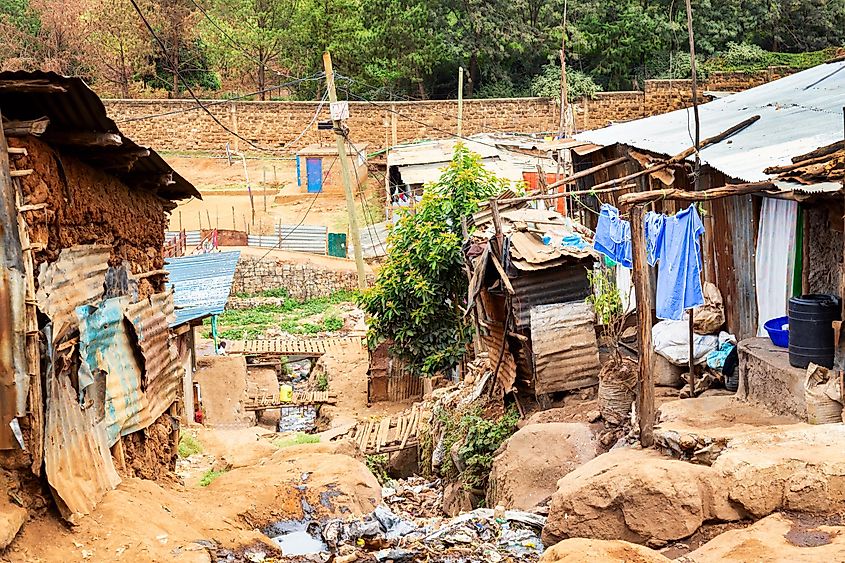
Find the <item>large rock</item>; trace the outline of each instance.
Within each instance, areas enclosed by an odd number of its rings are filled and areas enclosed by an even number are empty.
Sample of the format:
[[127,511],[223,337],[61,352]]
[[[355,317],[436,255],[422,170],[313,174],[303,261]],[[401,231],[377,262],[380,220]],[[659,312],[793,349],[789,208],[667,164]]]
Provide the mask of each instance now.
[[750,561],[796,563],[839,562],[845,561],[845,527],[828,525],[821,518],[790,516],[775,513],[763,519],[748,528],[725,532],[686,556],[685,561],[692,563],[744,563]]
[[587,423],[548,423],[543,424],[529,424],[518,431],[505,442],[494,460],[490,476],[487,498],[487,505],[492,507],[501,504],[507,508],[529,510],[550,497],[555,492],[558,479],[597,456],[597,439]]
[[4,499],[0,503],[0,549],[6,548],[14,539],[28,517],[28,511],[21,507],[13,504]]
[[729,441],[726,448],[713,464],[713,468],[728,477],[730,500],[740,506],[752,516],[759,518],[781,509],[818,514],[840,513],[845,510],[845,425],[839,424],[823,425],[797,425],[793,428],[778,427],[738,436]]
[[540,563],[581,563],[589,561],[612,563],[610,562],[627,563],[670,563],[671,560],[657,552],[643,546],[619,540],[597,540],[581,538],[572,538],[560,542],[545,551],[540,559]]
[[785,510],[816,514],[836,514],[845,510],[845,424],[820,425],[770,426],[738,433],[718,429],[726,442],[710,467],[665,457],[655,451],[626,449],[614,450],[587,463],[562,478],[553,497],[543,539],[547,545],[572,537],[624,540],[655,545],[689,536],[705,521],[733,521],[748,517],[761,518],[777,511]]
[[614,540],[619,539],[639,543],[660,544],[692,535],[706,520],[736,520],[744,516],[729,503],[722,477],[711,468],[664,457],[652,450],[617,449],[600,456],[563,477],[558,483],[558,491],[553,495],[548,520],[542,536],[544,544],[550,545],[566,538],[579,537]]

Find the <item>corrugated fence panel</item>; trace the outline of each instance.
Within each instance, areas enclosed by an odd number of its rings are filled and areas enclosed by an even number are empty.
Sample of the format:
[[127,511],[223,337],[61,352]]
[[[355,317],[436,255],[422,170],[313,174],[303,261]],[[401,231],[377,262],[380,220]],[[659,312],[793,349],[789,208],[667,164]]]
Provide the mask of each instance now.
[[481,340],[488,354],[491,367],[495,370],[497,364],[501,355],[502,360],[498,367],[497,380],[498,384],[504,392],[508,392],[512,389],[517,377],[517,371],[515,359],[506,344],[503,323],[488,320],[486,321],[487,327],[482,328]]
[[[89,387],[104,387],[105,403],[105,424],[109,447],[122,436],[143,428],[144,413],[147,409],[147,399],[142,390],[142,368],[137,359],[124,318],[124,309],[129,303],[128,297],[118,297],[103,301],[99,306],[84,305],[78,308],[80,339],[80,356],[83,361],[79,370],[79,390]],[[93,396],[103,396],[95,392]]]
[[169,274],[169,287],[174,288],[174,300],[177,308],[171,322],[173,327],[209,315],[222,313],[230,294],[233,278],[241,251],[200,254],[168,259],[165,266]]
[[591,305],[581,302],[532,307],[531,312],[531,338],[535,369],[535,394],[543,394],[580,388],[596,384],[600,367],[597,341],[594,325],[594,313]]
[[387,238],[390,232],[390,227],[393,223],[385,222],[376,224],[369,225],[359,229],[359,233],[360,237],[363,255],[366,258],[373,258],[387,255]]
[[527,272],[509,271],[508,275],[515,292],[513,303],[516,324],[519,329],[525,329],[529,327],[532,308],[536,306],[581,301],[590,295],[590,285],[587,276],[587,269],[581,264],[569,265]]
[[182,368],[178,361],[176,347],[169,334],[169,327],[174,316],[173,291],[157,294],[125,308],[125,315],[133,326],[144,360],[144,369],[142,383],[143,392],[146,396],[148,407],[139,423],[140,429],[149,426],[176,401],[183,374]]
[[57,376],[51,368],[47,374],[47,406],[45,436],[45,466],[49,483],[63,517],[73,523],[82,516],[90,513],[107,492],[115,488],[121,481],[114,466],[108,444],[104,424],[95,420],[97,408],[82,409],[68,378]]
[[97,301],[103,297],[105,278],[112,247],[104,245],[81,245],[63,249],[58,259],[42,269],[38,276],[38,288],[36,296],[39,309],[50,318],[53,324],[53,342],[59,342],[77,323],[75,310],[78,306]]

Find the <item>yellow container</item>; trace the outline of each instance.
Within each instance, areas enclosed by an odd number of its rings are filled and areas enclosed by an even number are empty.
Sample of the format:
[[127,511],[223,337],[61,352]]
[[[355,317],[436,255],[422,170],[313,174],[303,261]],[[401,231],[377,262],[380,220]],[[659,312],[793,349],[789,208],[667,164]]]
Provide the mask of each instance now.
[[293,387],[288,384],[282,384],[280,388],[280,402],[288,403],[293,401]]

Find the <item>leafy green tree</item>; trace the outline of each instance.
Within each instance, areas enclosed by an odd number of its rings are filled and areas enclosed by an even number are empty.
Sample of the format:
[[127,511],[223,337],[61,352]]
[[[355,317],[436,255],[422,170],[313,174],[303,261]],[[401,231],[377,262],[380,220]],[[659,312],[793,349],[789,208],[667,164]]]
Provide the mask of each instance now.
[[437,3],[429,0],[362,0],[361,12],[369,14],[378,14],[378,17],[368,18],[364,23],[364,39],[368,60],[364,67],[371,81],[390,90],[396,89],[412,91],[421,98],[428,97],[425,83],[434,67],[447,58],[448,50],[441,12],[437,10]]
[[370,316],[370,343],[393,340],[393,352],[408,361],[412,368],[428,376],[452,367],[460,360],[471,337],[471,328],[465,320],[461,307],[465,306],[468,282],[463,266],[461,219],[477,211],[479,202],[501,193],[509,184],[483,168],[480,157],[459,144],[449,165],[436,183],[427,187],[422,200],[412,214],[403,214],[388,239],[388,255],[373,287],[364,293],[360,305]]
[[[559,64],[553,62],[543,67],[543,72],[534,78],[531,85],[531,92],[533,96],[549,97],[559,100],[561,96],[560,89],[561,69]],[[592,98],[597,92],[601,91],[601,87],[593,81],[591,77],[580,71],[567,68],[568,102],[574,102],[583,97]]]
[[298,53],[296,37],[297,13],[300,2],[296,0],[216,0],[208,10],[212,20],[203,19],[200,25],[201,31],[209,45],[214,61],[219,68],[247,75],[256,86],[261,100],[266,99],[266,91],[273,78],[268,81],[268,74],[273,72],[274,67],[287,67],[290,60]]

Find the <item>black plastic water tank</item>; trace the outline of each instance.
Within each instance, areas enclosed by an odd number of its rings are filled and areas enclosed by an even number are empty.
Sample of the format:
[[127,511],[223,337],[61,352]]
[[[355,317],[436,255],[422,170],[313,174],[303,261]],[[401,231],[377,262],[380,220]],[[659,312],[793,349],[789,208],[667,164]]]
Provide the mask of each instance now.
[[833,295],[812,294],[789,298],[788,310],[789,326],[789,362],[793,367],[806,368],[811,362],[828,368],[833,368],[834,356],[834,332],[831,321],[840,320],[840,298]]

